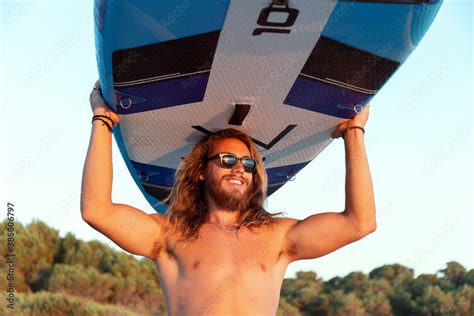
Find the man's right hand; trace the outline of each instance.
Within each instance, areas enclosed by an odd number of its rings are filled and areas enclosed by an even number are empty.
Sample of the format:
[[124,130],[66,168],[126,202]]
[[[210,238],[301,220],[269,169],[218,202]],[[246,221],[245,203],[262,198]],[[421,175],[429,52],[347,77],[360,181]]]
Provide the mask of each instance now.
[[89,101],[94,115],[105,115],[111,118],[114,122],[114,126],[115,126],[119,123],[120,119],[120,118],[113,110],[108,107],[102,97],[101,93],[100,84],[99,80],[98,79],[94,87],[91,92]]

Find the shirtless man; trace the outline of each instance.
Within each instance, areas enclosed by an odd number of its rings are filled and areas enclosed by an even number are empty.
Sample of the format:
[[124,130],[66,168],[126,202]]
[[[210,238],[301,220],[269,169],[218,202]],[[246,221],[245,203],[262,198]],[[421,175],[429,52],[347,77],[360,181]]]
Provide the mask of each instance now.
[[[364,237],[376,229],[374,193],[364,143],[363,128],[345,128],[351,126],[364,126],[368,118],[369,105],[357,116],[338,125],[332,134],[333,139],[343,136],[346,156],[346,198],[344,211],[315,214],[301,220],[276,216],[262,209],[267,181],[261,157],[247,134],[234,130],[225,130],[201,141],[183,161],[178,169],[177,182],[170,195],[168,212],[164,214],[148,214],[131,206],[115,203],[111,199],[112,176],[111,133],[103,121],[93,120],[91,138],[83,173],[81,208],[83,220],[130,253],[147,257],[155,262],[164,293],[169,315],[276,315],[281,287],[287,265],[297,260],[318,258]],[[90,100],[94,115],[105,115],[113,120],[114,125],[119,122],[119,117],[105,105],[98,88],[92,90]]]

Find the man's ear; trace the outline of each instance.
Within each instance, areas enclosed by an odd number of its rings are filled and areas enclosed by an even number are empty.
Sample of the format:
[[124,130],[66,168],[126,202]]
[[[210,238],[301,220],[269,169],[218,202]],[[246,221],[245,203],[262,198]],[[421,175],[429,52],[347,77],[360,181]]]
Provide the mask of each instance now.
[[205,179],[204,175],[202,174],[199,175],[199,180],[204,181]]

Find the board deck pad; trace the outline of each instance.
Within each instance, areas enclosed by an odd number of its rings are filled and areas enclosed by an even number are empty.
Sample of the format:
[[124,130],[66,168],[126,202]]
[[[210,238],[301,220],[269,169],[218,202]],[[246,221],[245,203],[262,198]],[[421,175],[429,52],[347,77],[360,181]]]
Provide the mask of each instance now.
[[95,0],[95,21],[96,53],[102,92],[108,105],[120,115],[121,122],[114,132],[115,138],[132,177],[155,210],[163,213],[167,207],[159,201],[166,197],[173,182],[173,176],[180,161],[202,137],[224,128],[237,128],[250,134],[263,157],[269,180],[268,195],[274,192],[292,178],[331,142],[331,133],[337,124],[356,115],[377,93],[413,51],[431,24],[443,1],[433,0],[330,1],[298,0],[292,1],[262,0],[204,1],[193,0],[157,2],[145,1]]

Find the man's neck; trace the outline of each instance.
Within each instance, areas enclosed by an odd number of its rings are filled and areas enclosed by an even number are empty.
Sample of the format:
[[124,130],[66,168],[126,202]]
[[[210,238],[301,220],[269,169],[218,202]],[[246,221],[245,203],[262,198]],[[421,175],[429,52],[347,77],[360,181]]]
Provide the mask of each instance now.
[[239,211],[235,210],[228,210],[217,206],[211,199],[207,199],[206,203],[209,215],[208,216],[207,222],[217,223],[217,224],[225,226],[231,226],[229,225],[239,224],[238,221]]
[[208,208],[209,214],[207,222],[217,223],[217,224],[225,226],[231,226],[229,225],[239,224],[238,222],[238,218],[239,212],[237,211],[232,211],[215,208]]

